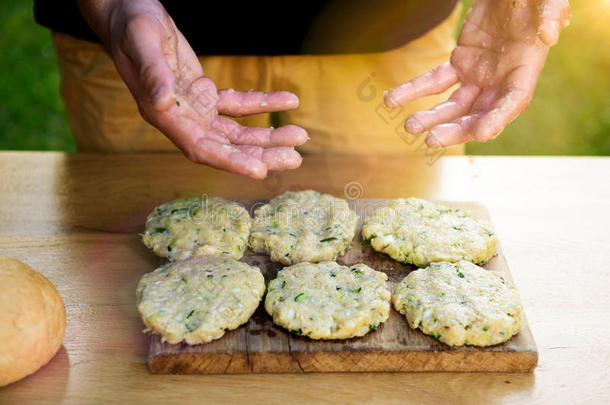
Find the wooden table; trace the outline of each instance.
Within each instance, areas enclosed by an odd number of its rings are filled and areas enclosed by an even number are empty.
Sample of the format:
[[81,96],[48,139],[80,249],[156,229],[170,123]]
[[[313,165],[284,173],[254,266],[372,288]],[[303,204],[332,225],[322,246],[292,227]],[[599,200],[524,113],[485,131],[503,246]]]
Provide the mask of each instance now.
[[[173,154],[107,155],[1,152],[0,157],[0,253],[15,257],[38,269],[56,285],[67,306],[68,325],[63,347],[50,363],[34,375],[0,390],[0,404],[53,403],[61,401],[80,404],[113,400],[194,403],[317,402],[442,403],[459,402],[610,402],[610,158],[447,157],[430,164],[425,157],[307,157],[301,169],[273,176],[261,183],[199,166]],[[137,234],[149,209],[156,203],[184,195],[210,194],[233,198],[267,198],[289,189],[313,188],[343,197],[345,190],[365,198],[416,196],[433,199],[480,201],[488,207],[505,251],[540,352],[539,366],[532,374],[437,373],[186,376],[149,374],[146,368],[147,341],[135,309],[135,286],[141,275],[160,263],[140,244]]]

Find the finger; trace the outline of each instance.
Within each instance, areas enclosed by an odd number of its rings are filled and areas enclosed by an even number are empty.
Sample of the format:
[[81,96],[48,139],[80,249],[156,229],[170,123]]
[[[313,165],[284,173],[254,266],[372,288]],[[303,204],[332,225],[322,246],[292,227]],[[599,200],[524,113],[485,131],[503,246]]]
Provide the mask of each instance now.
[[452,121],[465,114],[469,111],[472,105],[480,92],[480,88],[477,85],[467,84],[459,88],[452,94],[447,102],[441,103],[429,110],[421,111],[415,113],[409,117],[406,121],[405,127],[408,132],[414,134],[419,134],[437,125]]
[[482,114],[472,114],[457,119],[450,123],[438,125],[432,128],[426,137],[425,141],[428,147],[435,148],[443,147],[465,143],[472,140],[472,130],[476,122]]
[[211,124],[212,129],[225,135],[233,144],[246,145],[251,145],[267,147],[278,146],[293,146],[300,145],[306,142],[309,138],[306,131],[298,126],[290,125],[284,126],[276,129],[252,127],[245,127],[228,118],[219,116]]
[[480,117],[484,115],[489,110],[490,106],[497,94],[497,89],[490,87],[486,87],[481,93],[475,101],[472,107],[470,114],[459,118],[451,123],[438,125],[431,129],[426,138],[426,144],[430,147],[436,147],[447,146],[465,143],[473,139],[473,130]]
[[[267,171],[267,166],[261,159],[251,153],[244,152],[237,146],[230,144],[229,140],[221,134],[202,128],[197,121],[184,116],[181,107],[175,106],[167,112],[157,116],[156,126],[181,150],[188,159],[196,163],[205,164],[217,168],[259,179],[265,178]],[[262,147],[252,147],[260,149],[262,157]]]
[[220,101],[218,107],[219,113],[235,117],[253,114],[278,111],[291,110],[297,108],[299,104],[299,99],[295,94],[285,91],[279,91],[266,93],[250,91],[246,92],[242,91],[236,91],[232,89],[223,89],[218,92]]
[[121,44],[122,51],[129,57],[138,73],[138,79],[146,94],[150,99],[154,108],[159,111],[166,111],[175,103],[174,84],[174,74],[167,62],[163,44],[167,39],[164,29],[157,19],[152,16],[142,14],[130,20],[127,24],[125,30],[125,35]]
[[474,135],[476,140],[485,141],[494,138],[513,120],[528,107],[532,99],[536,83],[536,79],[537,75],[527,66],[521,66],[509,74],[506,79],[506,83],[499,97],[490,105],[490,111],[483,115],[474,129]]
[[447,62],[422,75],[389,90],[384,97],[385,105],[392,108],[416,99],[422,97],[441,93],[460,81],[457,71]]
[[282,147],[264,148],[247,145],[239,145],[235,146],[245,153],[249,154],[264,162],[268,170],[279,170],[294,169],[300,166],[302,162],[302,156],[291,147]]
[[296,169],[302,164],[302,158],[300,154],[292,148],[284,147],[278,147],[276,148],[269,148],[264,150],[262,158],[263,162],[267,165],[268,169],[276,171],[290,169]]
[[484,113],[489,111],[491,105],[496,98],[499,90],[495,87],[490,86],[483,89],[481,93],[477,98],[474,103],[471,109],[472,113]]
[[262,148],[258,147],[249,147],[260,149],[259,156],[252,149],[241,150],[239,146],[221,143],[215,141],[204,137],[199,139],[192,151],[194,159],[190,159],[200,163],[204,163],[211,166],[251,177],[257,179],[262,179],[266,177],[267,173],[267,165],[261,160]]
[[558,41],[561,30],[569,25],[570,11],[570,6],[568,0],[543,0],[538,7],[538,35],[542,42],[549,46],[555,45]]

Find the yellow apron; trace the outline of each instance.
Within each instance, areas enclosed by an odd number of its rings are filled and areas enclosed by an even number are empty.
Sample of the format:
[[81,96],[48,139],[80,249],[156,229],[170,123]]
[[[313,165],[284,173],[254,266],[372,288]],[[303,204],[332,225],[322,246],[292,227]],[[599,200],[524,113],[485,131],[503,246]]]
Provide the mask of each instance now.
[[[415,101],[398,109],[388,110],[383,104],[383,91],[423,73],[448,60],[455,43],[454,34],[459,19],[460,3],[444,22],[422,36],[401,47],[385,52],[360,54],[261,56],[201,56],[200,60],[206,75],[212,78],[219,88],[252,89],[264,91],[285,90],[294,92],[300,98],[300,106],[297,110],[268,114],[259,114],[238,119],[241,124],[256,126],[295,124],[305,128],[312,139],[298,149],[305,154],[335,153],[342,154],[407,154],[422,153],[432,157],[444,154],[462,154],[463,146],[428,151],[424,143],[424,135],[415,136],[406,133],[403,126],[405,118],[414,111],[428,108],[448,97],[447,93]],[[124,152],[176,151],[175,146],[157,130],[141,118],[136,104],[110,58],[100,45],[55,32],[52,38],[56,49],[61,78],[60,90],[79,151]]]

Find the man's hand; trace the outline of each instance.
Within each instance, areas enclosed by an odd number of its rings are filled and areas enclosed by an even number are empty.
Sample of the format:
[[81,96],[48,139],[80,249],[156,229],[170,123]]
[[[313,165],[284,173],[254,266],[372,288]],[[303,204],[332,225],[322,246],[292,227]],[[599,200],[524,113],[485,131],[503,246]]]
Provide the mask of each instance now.
[[569,24],[570,8],[567,0],[475,0],[468,14],[449,62],[392,89],[385,96],[385,104],[391,108],[425,96],[442,93],[460,81],[461,85],[446,101],[429,110],[416,112],[406,120],[405,127],[408,132],[417,134],[427,131],[426,143],[430,148],[464,143],[471,140],[486,141],[495,137],[514,119],[529,106],[541,71],[543,67],[550,47],[558,41],[560,30]]
[[307,133],[302,128],[289,125],[277,129],[244,127],[234,121],[219,114],[235,117],[259,113],[293,109],[298,107],[298,99],[294,94],[282,91],[267,93],[250,91],[246,92],[235,91],[231,89],[217,90],[215,83],[204,75],[203,69],[191,47],[160,3],[156,0],[80,0],[81,9],[92,27],[102,39],[113,58],[120,74],[137,102],[140,111],[145,120],[159,129],[192,161],[260,179],[266,176],[268,170],[284,170],[298,167],[302,159],[293,147],[308,141]]

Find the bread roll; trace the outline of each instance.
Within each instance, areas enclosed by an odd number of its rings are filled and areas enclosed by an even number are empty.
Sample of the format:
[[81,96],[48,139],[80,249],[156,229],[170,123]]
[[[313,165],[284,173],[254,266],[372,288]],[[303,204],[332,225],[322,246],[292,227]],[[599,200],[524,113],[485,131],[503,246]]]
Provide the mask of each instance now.
[[0,387],[9,384],[35,372],[52,358],[61,346],[65,331],[66,323],[65,307],[61,298],[53,284],[43,276],[25,264],[12,258],[0,255]]

